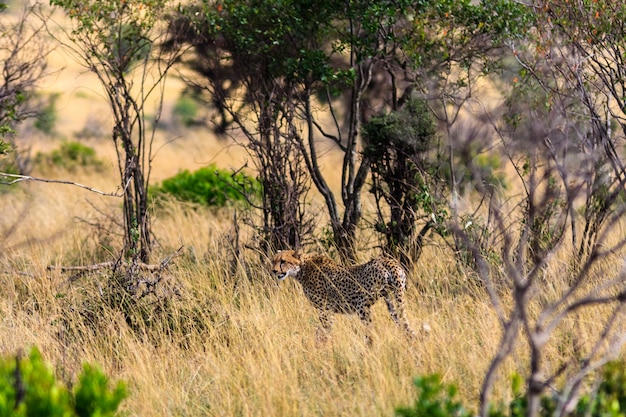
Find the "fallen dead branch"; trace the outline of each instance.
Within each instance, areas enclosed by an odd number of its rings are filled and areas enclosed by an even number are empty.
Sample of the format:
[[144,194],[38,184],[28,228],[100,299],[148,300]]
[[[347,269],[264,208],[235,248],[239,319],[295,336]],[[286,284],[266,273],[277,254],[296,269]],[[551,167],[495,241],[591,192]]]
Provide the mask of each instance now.
[[123,261],[121,260],[105,262],[89,265],[72,266],[50,265],[46,268],[50,271],[57,270],[63,272],[77,272],[69,278],[68,282],[71,283],[87,273],[95,272],[108,269],[117,269],[121,267],[127,270],[141,271],[153,273],[157,273],[166,269],[173,259],[181,255],[184,246],[180,246],[174,253],[165,258],[159,264],[148,264],[137,260],[131,261]]

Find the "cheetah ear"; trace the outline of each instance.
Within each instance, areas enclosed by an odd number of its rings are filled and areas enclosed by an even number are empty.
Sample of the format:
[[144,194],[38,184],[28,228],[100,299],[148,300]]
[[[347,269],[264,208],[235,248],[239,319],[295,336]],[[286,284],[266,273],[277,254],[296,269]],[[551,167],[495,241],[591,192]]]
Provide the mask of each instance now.
[[302,256],[302,252],[300,248],[299,248],[295,250],[294,250],[292,254],[293,257],[299,260],[300,260]]

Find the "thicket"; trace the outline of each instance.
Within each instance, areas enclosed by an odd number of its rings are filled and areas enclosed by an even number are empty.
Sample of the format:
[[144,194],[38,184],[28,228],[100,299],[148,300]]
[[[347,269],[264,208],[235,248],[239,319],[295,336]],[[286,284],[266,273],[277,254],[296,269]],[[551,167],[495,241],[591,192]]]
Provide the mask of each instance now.
[[97,156],[95,149],[76,141],[64,141],[59,148],[48,153],[40,152],[35,156],[34,164],[43,165],[49,165],[58,167],[73,171],[79,168],[84,168],[89,167],[99,170],[103,168],[103,162]]
[[391,255],[400,259],[404,265],[409,265],[420,256],[424,238],[428,231],[433,228],[444,234],[443,225],[447,219],[446,203],[447,187],[449,183],[439,179],[440,166],[444,163],[437,153],[438,140],[435,121],[426,101],[418,99],[409,99],[402,108],[384,115],[374,117],[362,126],[362,134],[365,145],[364,154],[369,161],[372,180],[370,191],[376,199],[377,222],[375,228],[386,240],[385,251]]
[[[145,96],[133,97],[134,91],[155,91],[166,75],[156,67],[155,89],[132,89],[130,73],[153,74],[148,63],[176,63],[179,59],[164,60],[162,54],[188,42],[195,50],[192,69],[208,80],[192,87],[205,88],[222,119],[221,134],[234,123],[245,137],[263,184],[209,167],[193,173],[185,171],[150,190],[154,196],[167,195],[197,204],[221,206],[233,201],[247,202],[260,195],[262,199],[264,253],[281,246],[299,246],[307,232],[308,189],[312,183],[326,204],[334,246],[347,258],[354,258],[363,205],[361,196],[370,178],[377,184],[376,192],[400,210],[375,223],[391,248],[410,242],[419,210],[435,221],[446,220],[447,243],[465,261],[463,272],[479,281],[498,319],[500,344],[487,369],[480,392],[480,416],[573,414],[550,396],[553,380],[571,378],[564,405],[588,405],[588,413],[622,413],[619,399],[608,397],[606,411],[598,394],[580,394],[580,383],[611,351],[622,347],[621,313],[626,302],[626,273],[613,271],[614,256],[622,256],[626,240],[611,233],[623,224],[626,172],[619,146],[626,132],[624,79],[617,69],[624,68],[623,6],[588,1],[585,8],[571,8],[556,2],[533,2],[534,8],[512,1],[476,2],[448,1],[416,6],[413,2],[392,2],[288,2],[228,1],[185,9],[180,21],[172,21],[168,50],[158,48],[162,33],[151,33],[163,19],[163,1],[94,1],[56,0],[76,25],[68,34],[85,64],[101,78],[115,117],[114,139],[124,200],[124,259],[133,258],[108,288],[112,305],[123,306],[127,294],[143,296],[140,286],[154,287],[159,281],[136,272],[148,266],[153,240],[147,200],[153,137],[145,125]],[[392,121],[405,141],[407,119],[392,120],[417,90],[429,99],[424,110],[433,113],[447,141],[446,213],[433,206],[434,191],[419,169],[418,158],[427,153],[418,143],[400,143],[388,126]],[[493,114],[486,111],[481,122],[490,132],[466,133],[454,125],[466,102],[476,97],[477,79],[506,63],[513,60],[515,77],[507,81],[508,102]],[[581,350],[555,372],[546,368],[547,344],[568,321],[579,322],[578,313],[604,306],[610,311],[597,320],[595,345]],[[493,389],[503,362],[521,345],[529,354],[524,393],[506,406],[492,408]],[[324,138],[342,153],[340,193],[334,193],[318,160]],[[0,128],[8,132],[19,119],[14,115],[25,96],[18,91],[4,108],[11,111],[0,118]],[[513,170],[519,194],[506,195],[500,176],[494,174],[504,160]],[[360,153],[359,128],[372,128],[374,138],[388,140],[372,151]],[[70,144],[56,160],[83,164],[86,150]],[[420,403],[436,404],[427,399],[438,393],[436,380],[421,379]],[[449,389],[441,413],[464,415],[464,408],[452,400],[454,390]],[[545,276],[564,278],[567,290],[546,291]],[[440,411],[418,412],[436,416]],[[576,249],[564,256],[568,245]]]
[[[543,417],[548,417],[556,415],[576,417],[617,417],[626,415],[626,362],[622,360],[609,362],[599,370],[596,381],[591,383],[588,391],[571,403],[561,404],[562,395],[558,392],[546,393],[541,398],[541,405],[536,416]],[[418,394],[413,404],[409,406],[401,406],[396,409],[396,415],[403,417],[469,417],[477,415],[456,398],[458,390],[454,384],[443,384],[440,375],[435,374],[424,377],[417,377],[414,381]],[[514,375],[512,379],[512,400],[507,403],[492,403],[489,412],[489,417],[524,417],[529,415],[529,407],[522,384],[522,379]]]
[[[161,23],[176,6],[167,0],[155,0],[131,2],[120,0],[106,2],[77,0],[51,0],[50,4],[66,13],[69,19],[49,32],[62,38],[66,36],[68,41],[57,40],[89,71],[97,77],[109,104],[114,126],[111,139],[116,149],[121,191],[123,191],[124,233],[124,253],[126,257],[138,258],[142,262],[149,262],[153,241],[148,203],[148,191],[150,176],[154,135],[162,113],[163,97],[163,87],[169,71],[178,60],[183,50],[171,44],[167,51],[161,48],[165,29]],[[146,103],[155,98],[157,104],[152,126],[146,113]]]
[[55,128],[58,116],[57,115],[58,110],[56,104],[60,94],[58,93],[53,93],[44,99],[34,123],[34,127],[47,135],[53,135],[55,131]]
[[196,123],[197,116],[199,111],[200,105],[196,99],[192,95],[186,94],[181,94],[177,100],[172,110],[172,114],[175,120],[179,123],[186,127],[190,127]]
[[[231,0],[217,3],[205,2],[183,8],[170,27],[170,44],[189,43],[195,53],[182,63],[195,74],[187,79],[190,88],[203,93],[216,114],[218,134],[233,126],[246,137],[248,149],[264,184],[265,198],[263,202],[265,241],[272,243],[261,249],[296,246],[309,238],[310,229],[297,227],[306,220],[308,190],[314,187],[325,203],[333,245],[344,258],[354,261],[359,244],[357,233],[363,217],[363,200],[369,179],[370,161],[362,151],[359,131],[372,117],[400,109],[405,101],[419,91],[437,107],[439,121],[451,125],[458,114],[463,103],[471,97],[476,80],[500,67],[497,51],[502,51],[505,43],[525,32],[526,8],[514,1],[445,1],[441,2],[369,1],[336,2]],[[318,159],[328,144],[339,150],[343,160],[332,170],[321,169]],[[404,236],[397,230],[385,230],[389,246],[404,245]],[[338,172],[341,179],[338,192],[329,183],[329,172]]]
[[241,172],[234,173],[217,168],[215,163],[192,172],[184,170],[172,177],[165,179],[162,183],[150,188],[150,194],[156,198],[170,196],[178,200],[208,206],[222,207],[232,204],[243,204],[260,200],[261,186],[256,179]]
[[112,385],[110,380],[95,366],[85,364],[75,384],[71,386],[59,381],[55,376],[50,366],[45,363],[37,349],[33,347],[27,356],[6,357],[0,360],[0,417],[104,417],[115,416],[120,405],[127,395],[125,384],[122,382]]

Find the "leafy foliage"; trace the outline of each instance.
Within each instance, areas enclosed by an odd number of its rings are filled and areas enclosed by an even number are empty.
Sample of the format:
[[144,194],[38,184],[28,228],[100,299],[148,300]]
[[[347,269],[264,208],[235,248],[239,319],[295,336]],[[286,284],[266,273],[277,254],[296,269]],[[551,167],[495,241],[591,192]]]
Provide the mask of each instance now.
[[293,81],[307,80],[312,81],[333,76],[327,57],[318,47],[329,29],[328,25],[321,23],[331,21],[336,12],[337,5],[333,1],[325,2],[297,1],[299,0],[269,2],[260,0],[242,1],[228,0],[223,3],[223,8],[208,9],[209,19],[216,23],[211,27],[226,40],[238,61],[246,61],[258,67],[259,74],[269,75],[275,77],[284,77]]
[[367,147],[365,152],[370,158],[381,152],[386,152],[390,149],[406,149],[406,156],[424,153],[432,147],[432,140],[436,133],[435,123],[426,103],[422,100],[416,99],[411,99],[406,104],[404,108],[389,114],[372,118],[370,122],[363,126],[363,132]]
[[54,133],[54,130],[57,119],[57,108],[56,103],[59,97],[59,93],[54,93],[49,96],[47,101],[39,113],[36,119],[34,124],[35,128],[48,135]]
[[108,378],[96,367],[86,364],[76,383],[72,389],[57,381],[51,369],[43,360],[38,350],[34,347],[27,357],[11,357],[0,360],[0,416],[5,417],[108,417],[115,416],[118,408],[121,403],[127,396],[125,384],[121,382],[112,387]]
[[449,91],[462,91],[475,81],[476,75],[484,75],[502,69],[502,55],[498,53],[506,42],[516,41],[526,35],[533,22],[532,15],[527,6],[519,2],[507,0],[489,1],[443,0],[434,2],[417,2],[416,10],[417,15],[412,21],[412,27],[404,40],[403,49],[407,55],[412,66],[420,75],[416,82],[421,78],[425,81],[445,81],[439,87]]
[[194,124],[198,112],[199,106],[198,102],[190,95],[183,94],[177,100],[172,111],[174,117],[184,126],[188,127]]
[[602,373],[602,377],[594,397],[586,396],[579,402],[577,413],[580,417],[586,415],[586,411],[590,409],[592,417],[609,416],[618,416],[626,414],[626,378],[625,363],[622,361],[615,361],[604,366]]
[[[31,2],[24,2],[21,13],[15,19],[4,17],[0,20],[0,59],[3,63],[3,70],[0,76],[0,137],[15,134],[17,124],[36,115],[32,108],[32,103],[38,83],[48,74],[46,59],[51,50],[51,42],[46,42],[41,34],[44,25],[38,24],[31,24],[35,21],[42,22],[46,19],[42,16],[34,16],[37,12],[39,5]],[[4,13],[9,6],[4,3],[0,4],[0,13]],[[0,139],[0,155],[6,151]],[[11,138],[5,139],[12,143]],[[17,3],[10,5],[14,7]]]
[[[404,264],[409,265],[417,259],[421,251],[423,237],[429,229],[434,228],[440,233],[444,233],[443,225],[447,214],[442,196],[443,182],[436,180],[437,160],[432,151],[436,143],[436,131],[434,119],[426,102],[418,99],[411,99],[399,110],[385,115],[374,117],[363,125],[362,132],[365,148],[364,153],[370,164],[373,183],[371,190],[377,201],[378,215],[377,231],[381,232],[387,240],[386,250],[395,256],[399,256]],[[427,219],[421,232],[416,232],[416,223],[420,218]]]
[[124,0],[109,1],[105,2],[97,1],[69,0],[50,0],[51,5],[63,8],[75,24],[71,34],[75,42],[84,43],[89,48],[86,52],[97,60],[110,63],[112,72],[123,72],[130,71],[134,65],[142,61],[148,56],[151,46],[151,38],[150,34],[157,20],[159,12],[165,8],[165,0],[135,0],[131,2]]
[[96,416],[101,417],[114,416],[121,402],[125,397],[126,393],[124,385],[120,383],[112,391],[109,386],[109,379],[100,370],[88,364],[83,366],[83,371],[79,378],[77,386],[74,389],[74,407],[78,416]]
[[249,199],[259,198],[261,190],[260,184],[257,180],[239,172],[233,174],[219,169],[213,164],[193,172],[185,170],[172,177],[165,180],[159,185],[152,188],[150,192],[152,196],[170,195],[181,201],[186,201],[203,205],[220,207],[239,202],[245,202]]
[[81,167],[89,167],[99,169],[103,168],[103,162],[97,158],[96,153],[94,149],[79,142],[71,141],[67,141],[62,143],[59,149],[54,150],[48,154],[42,153],[38,153],[34,161],[39,164],[47,164],[65,168],[71,171]]
[[[538,417],[548,417],[556,415],[578,417],[614,417],[623,416],[626,412],[626,371],[625,364],[622,360],[608,363],[601,368],[598,377],[598,381],[593,388],[579,397],[577,402],[567,407],[562,394],[544,394],[541,398]],[[415,378],[415,385],[418,390],[418,395],[412,407],[398,407],[395,414],[402,417],[434,416],[439,417],[469,417],[474,415],[455,399],[457,392],[456,386],[442,384],[439,374]],[[523,388],[522,379],[515,374],[512,378],[512,389],[513,399],[507,404],[490,404],[489,417],[527,417],[530,412]]]
[[10,151],[11,147],[10,144],[7,143],[1,140],[0,141],[0,157],[1,155],[5,155]]
[[400,407],[396,409],[396,415],[403,417],[471,417],[473,414],[464,408],[462,404],[453,398],[457,395],[457,388],[453,385],[447,385],[442,384],[440,376],[436,374],[424,377],[417,377],[414,382],[415,385],[418,390],[418,395],[412,407]]
[[[50,0],[50,4],[63,10],[69,18],[69,24],[59,28],[68,36],[70,42],[63,43],[88,70],[95,74],[104,90],[112,111],[114,125],[112,139],[118,150],[116,154],[123,192],[124,232],[125,253],[138,257],[144,262],[148,262],[152,248],[152,236],[148,208],[148,183],[150,176],[154,135],[147,134],[151,129],[147,127],[146,104],[149,97],[163,94],[162,87],[169,71],[183,51],[174,46],[165,51],[160,40],[168,30],[164,22],[173,5],[169,0],[115,0],[106,2],[95,0]],[[157,127],[163,104],[162,97],[159,97],[152,131]]]

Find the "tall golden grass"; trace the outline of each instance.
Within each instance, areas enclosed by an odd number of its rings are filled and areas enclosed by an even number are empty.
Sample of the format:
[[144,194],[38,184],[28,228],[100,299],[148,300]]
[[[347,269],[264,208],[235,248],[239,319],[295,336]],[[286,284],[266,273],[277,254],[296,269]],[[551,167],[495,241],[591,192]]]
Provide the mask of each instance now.
[[[315,342],[316,313],[295,281],[278,282],[269,274],[264,260],[251,250],[245,250],[245,262],[234,268],[227,238],[232,234],[232,213],[227,210],[218,212],[176,203],[167,204],[153,214],[157,245],[153,260],[165,258],[182,245],[182,254],[171,262],[169,285],[175,287],[179,295],[149,302],[162,303],[159,315],[146,300],[141,323],[129,324],[119,309],[100,302],[106,292],[107,274],[93,274],[71,279],[71,274],[47,267],[56,265],[87,264],[115,258],[120,239],[106,235],[105,214],[119,215],[121,200],[97,195],[70,185],[22,183],[1,194],[0,235],[5,239],[0,244],[0,354],[7,356],[36,345],[62,378],[71,382],[84,362],[99,364],[110,377],[127,381],[131,392],[122,409],[132,416],[269,416],[392,415],[395,407],[412,403],[416,393],[411,381],[419,374],[440,373],[444,382],[458,384],[463,402],[475,409],[482,379],[497,348],[501,329],[485,292],[470,274],[457,267],[453,252],[441,242],[432,240],[410,275],[407,316],[416,330],[428,323],[431,332],[421,331],[416,340],[407,340],[391,321],[382,302],[373,309],[373,346],[365,345],[363,327],[356,316],[337,316],[330,341],[320,347]],[[553,370],[574,356],[577,349],[596,338],[603,312],[593,310],[566,321],[548,347],[549,368]],[[115,190],[116,173],[112,167],[107,173],[47,171],[48,177],[67,178],[108,191]],[[506,399],[509,374],[527,367],[523,345],[501,370],[496,395]],[[558,293],[567,285],[556,270],[544,290]],[[184,165],[195,151],[192,145],[190,154],[169,158],[167,163]],[[376,251],[372,250],[358,254],[364,260]],[[106,155],[106,144],[98,152]]]
[[[108,280],[107,273],[86,275],[73,279],[72,274],[48,267],[62,265],[86,265],[116,258],[120,245],[110,216],[120,218],[121,199],[101,196],[74,186],[31,182],[0,189],[0,356],[15,355],[19,350],[37,346],[61,378],[71,383],[85,362],[97,364],[114,379],[128,381],[130,395],[122,409],[131,416],[391,416],[395,407],[412,403],[416,394],[412,382],[415,376],[439,372],[445,383],[455,383],[465,404],[476,409],[482,379],[498,347],[501,328],[486,293],[470,272],[458,267],[454,253],[439,240],[431,241],[410,274],[406,312],[415,330],[428,324],[430,332],[420,331],[416,340],[408,340],[393,324],[382,301],[373,308],[373,346],[366,346],[362,325],[356,316],[337,316],[329,343],[316,345],[317,314],[292,279],[278,283],[269,273],[264,259],[252,250],[244,250],[246,263],[233,267],[228,238],[232,233],[232,213],[227,210],[217,212],[172,202],[153,213],[153,229],[157,241],[153,261],[172,255],[182,244],[182,254],[171,263],[167,285],[175,287],[179,295],[141,300],[133,317],[140,320],[129,324],[120,308],[104,303]],[[67,138],[109,111],[96,80],[60,49],[51,55],[51,67],[64,70],[43,81],[43,89],[63,93],[58,103],[57,135]],[[215,161],[224,168],[241,166],[245,157],[222,142],[206,138],[206,131],[171,135],[157,145],[152,181],[159,181],[183,169],[193,170]],[[565,321],[547,347],[546,369],[553,372],[595,341],[605,316],[601,309],[589,309]],[[105,172],[91,172],[87,169],[71,173],[54,168],[32,173],[48,178],[72,180],[111,193],[118,185],[114,148],[108,139],[89,140],[107,167]],[[509,374],[527,369],[527,351],[522,343],[500,370],[495,396],[507,399]],[[545,300],[553,299],[568,286],[558,262],[549,270],[542,290]],[[17,145],[48,152],[60,143],[49,139],[23,143]],[[327,172],[338,163],[330,149],[321,165]],[[170,106],[181,87],[174,83],[165,107]],[[374,248],[358,253],[362,261],[375,254]],[[621,265],[607,266],[607,270],[617,270]],[[331,184],[340,182],[330,174]]]

